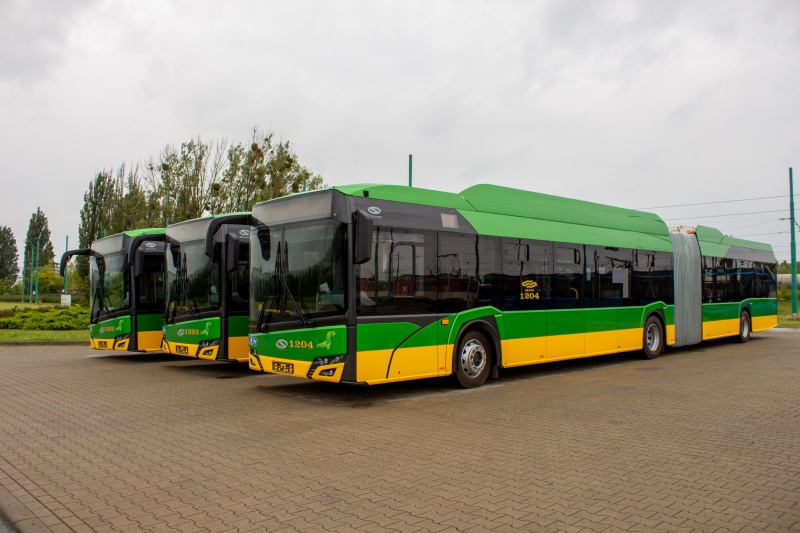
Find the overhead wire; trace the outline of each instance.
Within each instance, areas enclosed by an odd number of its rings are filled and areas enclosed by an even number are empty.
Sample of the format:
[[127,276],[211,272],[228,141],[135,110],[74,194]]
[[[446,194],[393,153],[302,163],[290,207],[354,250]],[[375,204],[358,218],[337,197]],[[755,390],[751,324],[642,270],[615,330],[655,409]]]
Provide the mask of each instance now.
[[661,209],[679,207],[706,205],[729,203],[741,202],[759,200],[782,198],[786,198],[791,195],[777,195],[779,196],[774,196],[751,198],[730,200],[685,204],[680,204],[664,206],[640,207],[642,208],[636,208],[640,210],[651,209]]
[[686,216],[670,218],[666,218],[663,220],[695,219],[714,218],[733,216],[749,215],[754,214],[763,214],[770,213],[785,212],[787,209],[781,209],[777,210],[773,210],[752,212],[736,213],[728,214],[712,215],[690,216]]

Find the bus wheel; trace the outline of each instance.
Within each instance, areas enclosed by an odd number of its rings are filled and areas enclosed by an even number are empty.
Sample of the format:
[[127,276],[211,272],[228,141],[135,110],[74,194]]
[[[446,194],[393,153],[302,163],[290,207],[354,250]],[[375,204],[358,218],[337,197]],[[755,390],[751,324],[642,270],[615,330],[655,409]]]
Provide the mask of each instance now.
[[664,346],[664,335],[660,320],[654,316],[649,316],[645,323],[643,337],[643,354],[649,359],[656,359],[663,352]]
[[492,364],[492,351],[490,342],[483,333],[476,331],[470,331],[464,335],[455,354],[454,363],[456,377],[459,384],[465,388],[473,388],[482,385],[487,379],[490,373]]
[[750,340],[751,330],[751,324],[749,312],[747,310],[743,310],[740,319],[740,329],[738,337],[738,341],[741,343],[746,343]]

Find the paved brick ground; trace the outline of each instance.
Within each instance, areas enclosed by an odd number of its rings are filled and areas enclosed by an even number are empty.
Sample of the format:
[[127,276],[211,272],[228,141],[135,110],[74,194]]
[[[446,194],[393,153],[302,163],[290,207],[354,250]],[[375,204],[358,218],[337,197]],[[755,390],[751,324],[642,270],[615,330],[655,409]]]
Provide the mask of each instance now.
[[84,347],[0,347],[0,505],[21,530],[86,531],[322,531],[781,531],[800,530],[800,333],[757,334],[749,345],[718,342],[670,352],[654,362],[625,355],[508,371],[481,389],[457,390],[446,379],[368,388],[354,388],[253,373],[242,367],[154,355],[101,356]]

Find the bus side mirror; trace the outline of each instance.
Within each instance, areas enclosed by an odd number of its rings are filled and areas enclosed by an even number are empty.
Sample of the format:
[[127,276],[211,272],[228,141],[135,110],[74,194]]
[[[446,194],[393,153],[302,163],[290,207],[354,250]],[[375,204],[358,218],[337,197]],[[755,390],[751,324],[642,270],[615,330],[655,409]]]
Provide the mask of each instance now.
[[134,256],[134,277],[136,278],[140,277],[144,270],[144,257],[145,255],[143,250],[137,249]]
[[72,256],[73,255],[68,252],[67,252],[62,255],[59,268],[59,272],[62,277],[64,276],[65,271],[67,263],[68,263]]
[[362,264],[367,262],[371,259],[372,247],[373,222],[371,216],[366,212],[362,210],[357,210],[354,214],[354,233],[353,264]]
[[225,242],[226,262],[226,272],[233,272],[238,267],[240,239],[234,235],[228,235]]
[[265,227],[257,229],[256,234],[258,241],[260,244],[260,248],[262,259],[267,262],[270,258],[271,249],[270,251],[270,229]]

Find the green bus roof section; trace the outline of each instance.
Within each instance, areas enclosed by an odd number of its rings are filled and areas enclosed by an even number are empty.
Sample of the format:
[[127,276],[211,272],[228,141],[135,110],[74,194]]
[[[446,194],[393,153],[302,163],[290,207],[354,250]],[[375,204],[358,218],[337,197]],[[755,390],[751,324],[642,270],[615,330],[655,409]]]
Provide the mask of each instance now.
[[563,223],[664,236],[669,237],[668,226],[655,214],[616,207],[585,201],[492,185],[475,185],[459,193],[479,212],[501,214]]
[[714,257],[727,257],[728,253],[731,248],[741,248],[762,251],[774,255],[771,245],[767,244],[724,235],[717,229],[705,226],[696,226],[695,231],[702,254]]
[[363,197],[366,190],[370,193],[368,198],[457,209],[479,234],[555,241],[648,249],[659,251],[671,251],[668,226],[655,214],[493,185],[474,185],[459,194],[393,185],[353,185],[333,188],[344,194]]
[[147,235],[163,235],[167,232],[165,228],[144,228],[146,229],[141,229],[124,231],[123,233],[128,236],[132,238]]
[[[474,185],[459,193],[452,193],[399,185],[355,184],[331,187],[345,195],[364,197],[366,191],[373,199],[457,209],[478,233],[489,235],[645,249],[660,251],[672,251],[668,226],[657,214],[557,196],[487,184]],[[703,255],[724,257],[730,247],[739,247],[773,253],[772,247],[768,244],[727,236],[713,228],[697,225],[696,233]]]
[[364,191],[368,191],[370,199],[391,201],[463,210],[474,210],[473,206],[459,194],[405,186],[389,185],[377,185],[362,184],[358,185],[332,187],[345,195],[364,197]]

